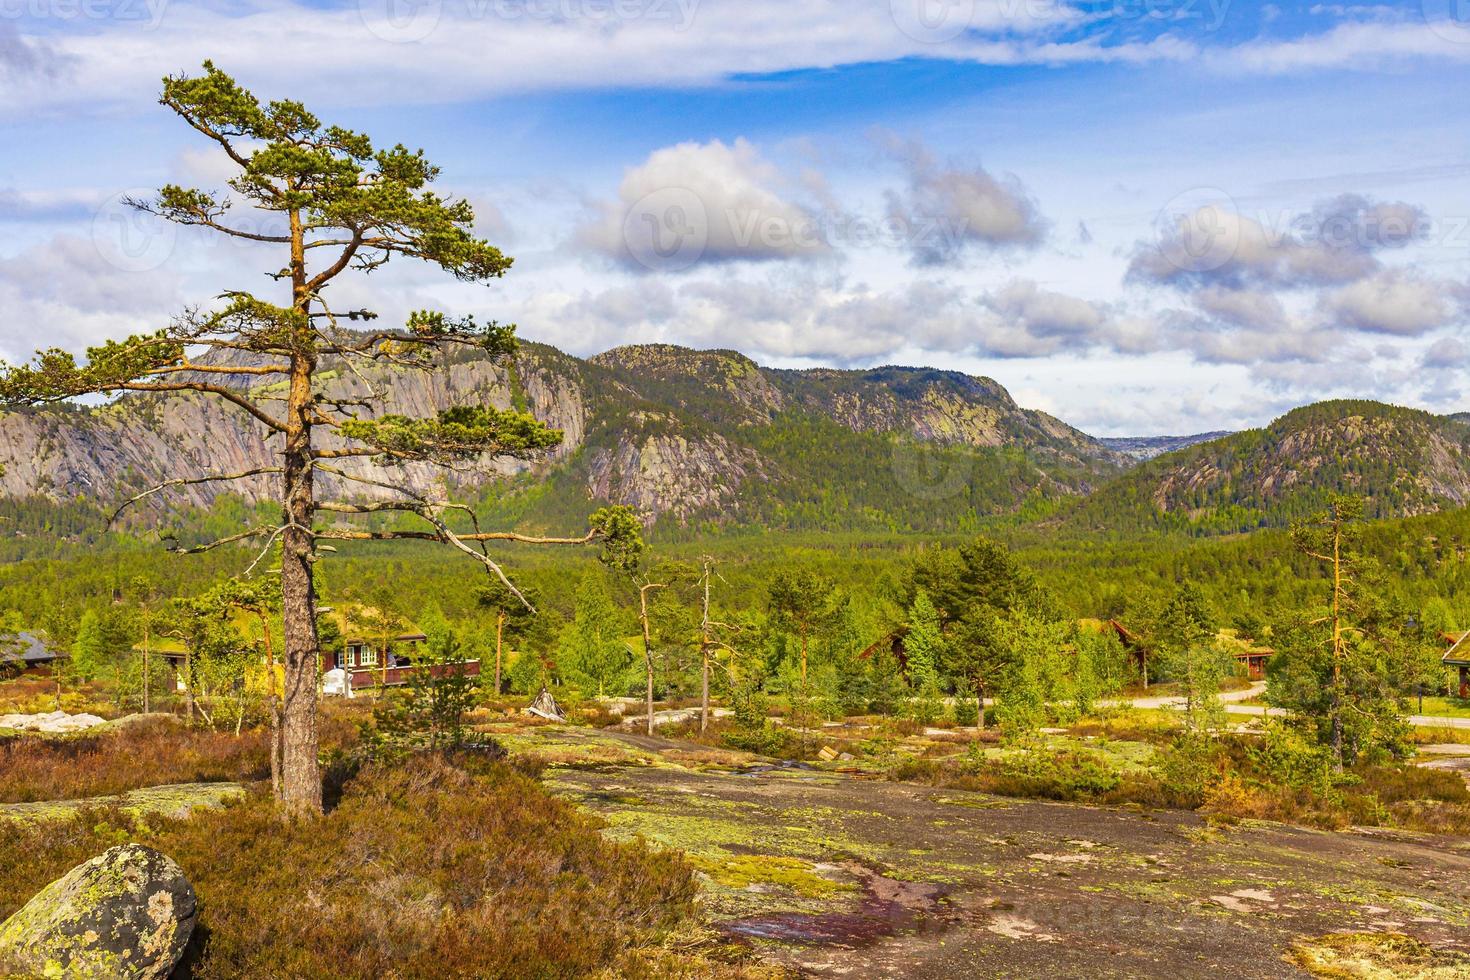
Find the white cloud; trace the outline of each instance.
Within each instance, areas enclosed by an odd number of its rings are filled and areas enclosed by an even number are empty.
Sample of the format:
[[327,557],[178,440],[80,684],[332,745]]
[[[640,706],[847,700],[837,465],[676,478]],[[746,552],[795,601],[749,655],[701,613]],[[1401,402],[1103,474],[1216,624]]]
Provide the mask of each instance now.
[[[1289,40],[1261,39],[1211,53],[1206,60],[1217,68],[1261,74],[1281,74],[1307,70],[1348,69],[1376,71],[1395,63],[1424,59],[1454,61],[1470,61],[1470,29],[1447,18],[1423,20],[1410,16],[1406,10],[1404,21],[1387,23],[1380,19],[1356,20],[1338,24],[1323,32]],[[1353,16],[1353,12],[1341,10],[1340,15]]]
[[166,317],[179,308],[179,277],[161,270],[144,273],[129,271],[127,256],[114,253],[110,244],[63,234],[0,261],[0,310],[4,311],[6,329],[0,332],[0,355],[11,361],[27,359],[36,346],[76,349],[106,339],[155,330],[166,324]]
[[530,91],[585,87],[705,85],[739,74],[757,74],[922,57],[947,57],[1001,64],[1153,59],[1172,56],[1166,45],[1109,45],[1052,38],[1083,20],[1077,8],[1060,1],[1017,3],[1000,0],[952,4],[943,15],[958,18],[953,36],[906,30],[902,0],[854,0],[838,7],[828,0],[428,0],[415,4],[360,0],[333,8],[286,0],[251,0],[239,5],[161,4],[156,18],[92,22],[91,29],[39,36],[0,35],[0,66],[11,65],[8,80],[0,73],[0,102],[11,113],[122,98],[141,106],[162,75],[190,68],[210,56],[251,85],[318,102],[366,105],[449,102]]
[[799,189],[743,138],[733,142],[683,143],[656,151],[623,175],[615,200],[595,203],[591,219],[577,231],[577,242],[636,271],[681,271],[697,264],[746,260],[757,261],[818,255],[829,251],[820,216],[785,196]]
[[903,143],[882,133],[878,136],[905,167],[909,186],[903,192],[890,192],[887,213],[894,226],[906,230],[905,243],[919,265],[944,265],[956,261],[968,246],[999,249],[1032,247],[1043,239],[1047,227],[1028,191],[1014,174],[995,177],[980,167],[941,167],[926,148],[916,142]]
[[1448,284],[1403,271],[1385,271],[1336,290],[1325,297],[1322,304],[1324,315],[1336,322],[1358,330],[1407,336],[1417,336],[1446,325],[1455,313],[1449,294]]

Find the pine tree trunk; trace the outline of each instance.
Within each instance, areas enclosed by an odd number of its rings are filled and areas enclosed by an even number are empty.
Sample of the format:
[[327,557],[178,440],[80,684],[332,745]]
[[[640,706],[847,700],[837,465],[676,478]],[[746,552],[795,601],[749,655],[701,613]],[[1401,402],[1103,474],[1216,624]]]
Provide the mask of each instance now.
[[145,714],[150,712],[150,669],[149,648],[151,644],[151,636],[149,631],[145,626],[143,657],[143,688],[142,709]]
[[651,630],[647,598],[649,590],[660,586],[646,584],[639,589],[640,609],[640,622],[644,647],[646,678],[646,733],[651,737],[654,733],[654,669],[651,648]]
[[281,799],[292,814],[320,813],[322,808],[322,792],[318,753],[316,698],[319,648],[313,580],[314,545],[310,534],[313,518],[313,480],[309,412],[311,397],[310,381],[315,365],[311,358],[300,353],[293,358],[284,462],[283,489],[287,527],[282,536],[282,589],[284,637],[284,686],[281,715]]

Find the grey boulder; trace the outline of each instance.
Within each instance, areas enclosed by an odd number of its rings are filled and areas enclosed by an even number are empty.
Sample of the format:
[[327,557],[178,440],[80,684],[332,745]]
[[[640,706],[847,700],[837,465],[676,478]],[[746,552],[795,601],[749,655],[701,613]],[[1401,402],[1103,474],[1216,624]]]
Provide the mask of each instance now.
[[197,900],[193,889],[176,862],[158,851],[135,844],[116,846],[75,868],[42,890],[0,926],[0,976],[8,972],[31,976],[74,978],[78,980],[167,977],[183,953],[196,922]]

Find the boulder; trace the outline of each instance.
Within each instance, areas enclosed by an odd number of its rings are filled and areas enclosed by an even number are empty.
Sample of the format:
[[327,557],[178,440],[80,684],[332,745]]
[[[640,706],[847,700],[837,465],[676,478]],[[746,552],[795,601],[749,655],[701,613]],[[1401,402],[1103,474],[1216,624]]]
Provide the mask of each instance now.
[[71,715],[61,711],[55,711],[49,713],[28,715],[20,714],[0,715],[0,728],[57,734],[79,731],[106,724],[105,719],[91,714],[81,714]]
[[530,705],[525,709],[525,713],[555,722],[565,722],[566,718],[564,713],[544,684],[539,693]]
[[0,974],[106,980],[167,977],[182,955],[195,925],[197,901],[192,887],[175,861],[155,850],[134,844],[113,847],[48,885],[0,926]]

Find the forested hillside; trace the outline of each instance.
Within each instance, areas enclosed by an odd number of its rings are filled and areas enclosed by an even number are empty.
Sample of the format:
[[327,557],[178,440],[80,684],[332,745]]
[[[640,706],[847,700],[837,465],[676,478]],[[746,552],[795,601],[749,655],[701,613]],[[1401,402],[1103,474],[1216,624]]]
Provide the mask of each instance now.
[[1237,433],[1149,460],[1070,509],[1061,523],[1077,529],[1146,530],[1180,530],[1198,534],[1226,533],[1281,526],[1321,508],[1333,492],[1364,496],[1369,516],[1382,517],[1430,513],[1470,502],[1470,428],[1449,418],[1371,401],[1341,400],[1319,403],[1294,410],[1265,428]]
[[[1091,489],[1121,469],[1122,459],[1091,438],[1043,413],[1021,409],[995,381],[929,369],[777,371],[763,369],[738,353],[659,346],[623,348],[584,361],[539,344],[525,343],[510,363],[497,366],[472,353],[449,354],[432,374],[384,365],[363,373],[326,370],[321,395],[334,399],[362,399],[371,386],[385,391],[385,411],[419,415],[466,403],[525,408],[564,433],[562,445],[535,464],[489,460],[455,471],[446,488],[453,497],[481,502],[490,517],[533,529],[580,523],[588,509],[604,502],[631,504],[648,524],[661,523],[671,534],[732,525],[919,530],[976,527],[983,519],[1021,513]],[[112,503],[166,480],[269,465],[271,453],[261,427],[218,400],[186,395],[165,403],[146,395],[125,397],[103,407],[57,407],[0,416],[0,511],[23,537],[88,534]],[[165,507],[193,524],[220,510],[224,485],[197,483],[149,500],[154,518]],[[441,475],[425,465],[394,467],[395,479],[423,490],[434,487]],[[244,485],[243,511],[269,496],[268,477]],[[358,495],[373,491],[323,476],[325,489]],[[231,383],[248,388],[254,379],[241,373]]]

